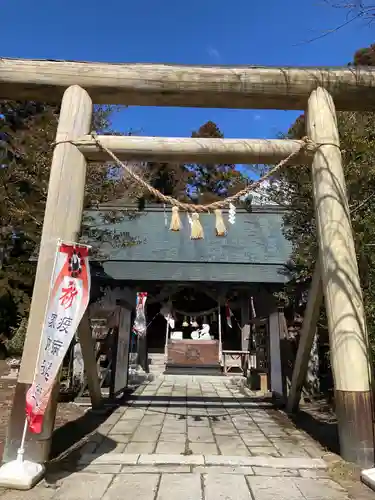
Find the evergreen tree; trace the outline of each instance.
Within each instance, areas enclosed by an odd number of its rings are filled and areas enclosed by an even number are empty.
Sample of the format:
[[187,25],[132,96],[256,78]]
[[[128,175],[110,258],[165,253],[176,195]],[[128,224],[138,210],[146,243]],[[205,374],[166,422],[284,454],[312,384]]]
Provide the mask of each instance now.
[[[191,192],[196,195],[199,202],[205,204],[215,201],[221,198],[226,197],[243,188],[245,184],[245,179],[233,164],[193,164],[186,166],[192,174],[190,186]],[[192,133],[192,138],[224,138],[223,134],[214,122],[208,121],[197,130]]]
[[[147,170],[149,171],[152,185],[164,194],[170,195],[182,201],[206,204],[227,196],[243,188],[246,182],[245,178],[236,168],[234,164],[184,164],[149,162]],[[192,138],[224,138],[223,134],[215,123],[208,121],[197,130],[192,133]],[[147,199],[151,200],[152,196],[147,196]]]
[[[375,112],[337,112],[343,166],[345,177],[360,276],[362,286],[370,340],[373,350],[375,350],[375,209]],[[315,214],[314,209],[310,167],[306,165],[285,167],[277,177],[277,182],[271,184],[269,192],[273,200],[289,207],[284,217],[284,231],[293,248],[291,259],[286,270],[290,280],[285,290],[284,299],[295,306],[304,303],[311,280],[313,268],[318,255]],[[286,134],[286,138],[299,139],[306,135],[304,115],[301,115]],[[374,46],[356,52],[353,64],[364,64],[364,59],[370,64],[374,59]],[[325,319],[323,315],[320,324],[326,327]]]
[[[59,108],[41,103],[29,102],[0,101],[0,290],[0,334],[9,335],[12,330],[28,312],[32,291],[36,263],[30,260],[38,246],[41,236],[53,148],[52,144],[55,139]],[[87,171],[85,198],[85,207],[98,203],[121,197],[125,191],[137,197],[138,192],[128,179],[121,176],[109,175],[112,168],[102,164],[89,164]],[[101,133],[109,128],[112,109],[108,107],[95,108],[92,128]]]

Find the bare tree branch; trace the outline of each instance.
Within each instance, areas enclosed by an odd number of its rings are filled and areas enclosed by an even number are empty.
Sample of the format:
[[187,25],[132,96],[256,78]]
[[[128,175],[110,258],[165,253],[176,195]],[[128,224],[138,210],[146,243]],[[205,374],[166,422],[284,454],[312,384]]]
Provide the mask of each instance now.
[[325,5],[335,9],[347,10],[346,20],[341,24],[331,29],[322,32],[317,36],[294,44],[293,46],[297,46],[311,43],[334,33],[346,27],[359,19],[367,20],[367,24],[371,24],[375,19],[375,3],[371,0],[366,1],[362,0],[351,0],[353,1],[341,0],[337,1],[333,0],[321,0]]
[[349,2],[346,0],[335,1],[331,0],[323,0],[325,4],[331,7],[338,9],[344,9],[348,10],[348,15],[354,15],[359,14],[365,19],[374,20],[375,16],[375,5],[372,0],[365,1],[361,0],[356,0]]
[[307,40],[294,44],[293,46],[297,46],[306,44],[311,43],[318,40],[323,38],[336,32],[347,26],[364,15],[361,11],[360,13],[358,13],[353,17],[347,20],[340,25],[332,29],[324,31],[324,32],[317,36]]

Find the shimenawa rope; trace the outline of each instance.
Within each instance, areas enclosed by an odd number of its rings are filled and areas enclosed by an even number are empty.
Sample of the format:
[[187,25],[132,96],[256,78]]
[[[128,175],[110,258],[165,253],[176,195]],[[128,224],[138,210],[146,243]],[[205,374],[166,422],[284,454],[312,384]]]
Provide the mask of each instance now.
[[[221,210],[226,207],[255,190],[265,181],[271,177],[305,149],[316,150],[318,146],[310,138],[306,137],[302,138],[303,143],[300,148],[281,161],[267,172],[259,179],[233,195],[221,200],[205,205],[200,204],[194,205],[179,201],[171,196],[165,195],[153,187],[135,172],[131,167],[120,160],[112,151],[102,144],[95,134],[90,134],[98,147],[105,152],[133,179],[142,187],[156,198],[163,202],[172,206],[172,218],[170,228],[173,232],[181,230],[181,223],[178,212],[179,209],[192,214],[191,231],[191,239],[202,239],[204,235],[202,226],[199,220],[199,213],[210,213],[214,212],[216,216],[216,232],[217,236],[225,236],[226,232]],[[65,140],[54,144],[70,143],[79,147],[79,143],[73,140]]]

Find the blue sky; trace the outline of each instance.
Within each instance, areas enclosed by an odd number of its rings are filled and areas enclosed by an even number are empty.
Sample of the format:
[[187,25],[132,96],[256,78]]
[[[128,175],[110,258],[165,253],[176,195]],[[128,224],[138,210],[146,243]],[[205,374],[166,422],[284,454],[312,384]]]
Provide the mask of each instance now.
[[[135,2],[127,0],[63,0],[1,0],[1,39],[0,57],[40,58],[118,62],[156,62],[194,64],[235,64],[290,66],[333,65],[345,65],[351,60],[355,50],[373,43],[375,27],[356,22],[333,34],[312,43],[302,43],[345,21],[346,11],[328,7],[323,0],[215,0],[191,0],[184,2],[174,0],[139,0]],[[187,136],[207,120],[215,121],[227,137],[275,137],[278,133],[286,131],[298,113],[285,111],[233,110],[134,107],[125,109],[115,117],[114,127],[123,130],[132,129],[144,135]]]

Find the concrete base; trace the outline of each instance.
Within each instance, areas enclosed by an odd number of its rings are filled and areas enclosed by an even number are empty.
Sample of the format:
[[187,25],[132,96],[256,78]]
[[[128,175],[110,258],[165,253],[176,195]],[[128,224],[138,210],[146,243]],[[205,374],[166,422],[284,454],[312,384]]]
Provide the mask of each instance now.
[[[36,463],[44,463],[48,460],[50,449],[52,432],[53,432],[59,388],[59,384],[56,384],[53,390],[51,398],[44,417],[44,421],[42,433],[38,434],[28,433],[26,442],[24,459]],[[7,436],[6,442],[3,454],[3,462],[9,462],[16,459],[18,450],[20,448],[25,422],[25,407],[26,393],[30,385],[17,381],[16,385],[12,408],[9,420]]]
[[28,490],[34,487],[43,477],[45,470],[43,465],[26,460],[13,460],[0,467],[0,487],[22,490]]
[[375,468],[370,468],[372,469],[368,469],[362,470],[361,474],[361,478],[362,482],[368,486],[370,488],[375,491]]

